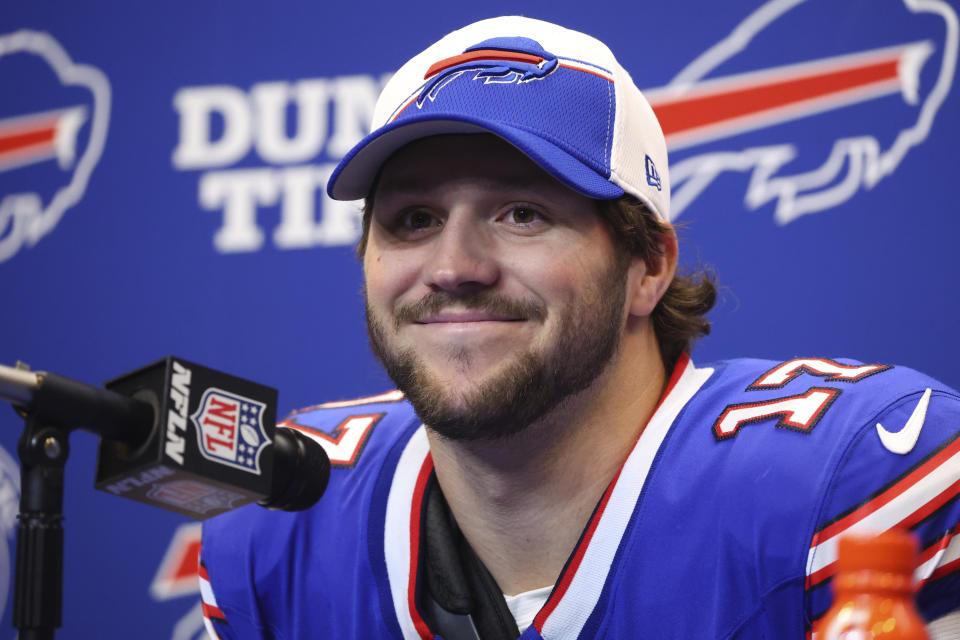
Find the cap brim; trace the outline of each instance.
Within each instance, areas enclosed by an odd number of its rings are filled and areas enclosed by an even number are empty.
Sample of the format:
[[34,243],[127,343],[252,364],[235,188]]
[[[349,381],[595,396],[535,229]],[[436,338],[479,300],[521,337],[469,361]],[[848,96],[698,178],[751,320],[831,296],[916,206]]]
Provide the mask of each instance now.
[[588,197],[599,199],[613,199],[624,195],[624,191],[595,170],[570,153],[533,133],[503,123],[470,118],[460,114],[430,113],[400,120],[380,128],[363,139],[341,160],[328,181],[327,191],[331,198],[338,200],[353,200],[366,197],[381,166],[395,152],[412,141],[435,135],[463,133],[492,133],[502,138],[517,148],[546,171],[568,187]]

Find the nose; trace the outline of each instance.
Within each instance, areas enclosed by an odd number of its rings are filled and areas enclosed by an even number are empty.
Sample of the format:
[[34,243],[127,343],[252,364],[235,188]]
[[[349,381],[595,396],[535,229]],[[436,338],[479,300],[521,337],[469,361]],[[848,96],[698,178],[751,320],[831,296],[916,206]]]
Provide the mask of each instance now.
[[424,277],[427,285],[434,289],[440,289],[453,294],[462,294],[494,285],[500,277],[499,268],[490,234],[480,223],[467,217],[451,215],[446,221],[441,231],[436,234],[431,253],[424,270]]

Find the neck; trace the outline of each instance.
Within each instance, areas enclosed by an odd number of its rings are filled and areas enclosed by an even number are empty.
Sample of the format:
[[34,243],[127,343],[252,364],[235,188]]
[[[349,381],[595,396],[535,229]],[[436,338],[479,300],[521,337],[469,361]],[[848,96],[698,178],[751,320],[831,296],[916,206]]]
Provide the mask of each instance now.
[[513,437],[495,441],[451,441],[427,429],[438,480],[456,521],[469,543],[506,594],[510,595],[554,584],[597,504],[650,418],[665,386],[666,376],[654,341],[642,349],[623,347],[604,373],[587,390],[565,400],[548,415]]

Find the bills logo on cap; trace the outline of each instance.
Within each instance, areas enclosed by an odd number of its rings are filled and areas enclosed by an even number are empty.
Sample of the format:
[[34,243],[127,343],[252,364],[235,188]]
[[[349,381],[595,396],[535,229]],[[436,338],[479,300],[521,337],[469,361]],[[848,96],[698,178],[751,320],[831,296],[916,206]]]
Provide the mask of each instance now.
[[261,421],[266,404],[238,395],[213,388],[205,391],[197,410],[191,417],[195,427],[201,453],[206,459],[260,475],[260,453],[270,443]]
[[558,68],[558,58],[544,49],[537,41],[522,37],[498,37],[486,40],[465,50],[462,54],[441,60],[431,66],[425,74],[424,79],[434,78],[425,85],[417,100],[417,106],[421,107],[426,99],[435,100],[440,89],[470,71],[476,71],[472,80],[483,80],[484,84],[497,83],[504,84],[521,83],[545,78]]

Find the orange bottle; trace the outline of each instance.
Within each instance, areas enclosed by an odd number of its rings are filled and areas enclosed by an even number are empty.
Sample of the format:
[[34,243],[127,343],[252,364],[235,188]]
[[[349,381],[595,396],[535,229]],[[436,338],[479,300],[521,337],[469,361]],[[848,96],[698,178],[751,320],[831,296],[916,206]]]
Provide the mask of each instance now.
[[814,627],[814,639],[821,640],[929,640],[924,623],[915,606],[913,578],[917,549],[914,537],[905,531],[891,530],[875,536],[846,536],[838,541],[837,572],[833,580],[834,602],[826,614]]

